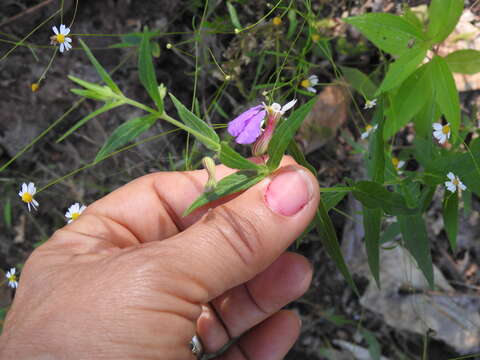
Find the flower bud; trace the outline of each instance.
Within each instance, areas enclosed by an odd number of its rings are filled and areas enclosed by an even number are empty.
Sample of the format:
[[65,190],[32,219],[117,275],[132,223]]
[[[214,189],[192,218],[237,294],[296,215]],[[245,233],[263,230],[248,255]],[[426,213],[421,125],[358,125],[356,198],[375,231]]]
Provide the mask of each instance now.
[[216,165],[214,160],[210,157],[203,157],[202,162],[203,166],[207,172],[208,176],[208,179],[205,185],[204,191],[209,192],[213,191],[216,187],[217,183],[216,178]]

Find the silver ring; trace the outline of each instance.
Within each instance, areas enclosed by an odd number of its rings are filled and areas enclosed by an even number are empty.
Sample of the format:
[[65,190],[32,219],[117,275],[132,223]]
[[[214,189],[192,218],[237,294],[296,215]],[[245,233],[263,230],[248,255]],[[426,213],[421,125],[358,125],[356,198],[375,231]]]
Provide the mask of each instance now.
[[203,346],[198,336],[196,335],[194,335],[190,343],[191,350],[194,355],[200,360],[203,355]]

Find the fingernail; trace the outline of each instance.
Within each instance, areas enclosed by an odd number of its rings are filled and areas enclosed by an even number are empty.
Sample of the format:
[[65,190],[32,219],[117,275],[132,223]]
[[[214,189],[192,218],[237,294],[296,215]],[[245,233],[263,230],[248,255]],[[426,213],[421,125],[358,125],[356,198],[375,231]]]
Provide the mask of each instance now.
[[265,199],[268,206],[275,212],[285,216],[292,216],[296,214],[309,202],[313,195],[313,186],[307,175],[303,170],[296,168],[287,168],[275,176],[268,185],[265,195]]

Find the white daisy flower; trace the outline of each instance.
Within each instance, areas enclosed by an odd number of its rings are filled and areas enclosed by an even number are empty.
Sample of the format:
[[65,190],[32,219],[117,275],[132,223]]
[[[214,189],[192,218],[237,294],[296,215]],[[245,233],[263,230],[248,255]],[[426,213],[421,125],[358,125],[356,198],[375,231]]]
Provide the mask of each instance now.
[[70,223],[78,218],[86,208],[86,206],[79,203],[76,203],[70,206],[65,214],[65,216],[68,220],[68,223]]
[[402,168],[405,164],[405,161],[399,159],[395,157],[393,157],[391,161],[395,169],[398,170]]
[[318,84],[319,80],[318,81],[318,76],[314,75],[312,75],[307,78],[307,79],[302,80],[301,85],[303,87],[307,89],[307,91],[314,93],[318,92],[317,91],[314,87],[315,86]]
[[65,51],[67,51],[72,48],[71,44],[72,40],[71,38],[67,36],[70,32],[70,28],[66,27],[63,23],[62,25],[61,23],[59,31],[56,26],[53,26],[52,29],[55,34],[55,35],[50,38],[51,40],[51,44],[56,45],[54,44],[59,44],[59,49],[62,54]]
[[450,181],[445,182],[446,189],[453,193],[457,190],[462,191],[466,190],[466,186],[460,181],[460,179],[451,172],[450,171],[447,175],[447,176]]
[[12,268],[6,273],[6,277],[8,282],[8,286],[12,288],[17,288],[18,286],[18,284],[16,272],[16,268]]
[[438,140],[440,144],[443,144],[450,138],[451,134],[451,130],[449,124],[443,125],[439,123],[433,123],[432,126],[434,130],[433,132],[433,136]]
[[28,209],[30,211],[32,206],[33,210],[37,210],[39,203],[32,197],[36,194],[36,189],[35,184],[31,182],[27,184],[25,183],[22,184],[21,190],[18,194],[21,198],[23,202],[27,203]]
[[379,124],[377,124],[373,126],[371,125],[367,125],[364,132],[361,135],[361,139],[365,139],[368,138],[369,135],[377,129],[378,125]]
[[377,99],[367,100],[369,99],[367,99],[364,106],[364,109],[370,109],[377,105]]

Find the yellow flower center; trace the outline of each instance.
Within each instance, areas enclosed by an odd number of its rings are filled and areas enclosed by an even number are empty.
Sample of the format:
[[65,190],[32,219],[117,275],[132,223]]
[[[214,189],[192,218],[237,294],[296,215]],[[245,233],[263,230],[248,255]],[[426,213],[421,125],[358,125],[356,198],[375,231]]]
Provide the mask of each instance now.
[[458,178],[454,178],[452,182],[455,186],[458,186],[459,185],[459,181]]
[[393,157],[392,160],[391,160],[394,167],[397,168],[399,163],[399,159],[395,157]]
[[367,131],[365,132],[370,132],[373,128],[373,126],[369,125],[367,125],[365,129]]
[[313,42],[317,42],[320,41],[321,38],[319,34],[313,34],[311,37],[311,38]]
[[55,40],[59,43],[64,43],[65,39],[65,35],[61,34],[57,34],[55,37]]
[[450,133],[450,129],[449,125],[444,125],[442,128],[442,133],[446,135]]
[[282,19],[279,17],[274,17],[272,20],[273,25],[278,26],[280,26],[282,23]]
[[31,90],[32,92],[36,92],[39,88],[39,84],[37,83],[32,83],[31,86]]
[[73,219],[71,220],[76,220],[80,215],[81,214],[76,212],[74,213],[73,213],[71,217]]
[[303,81],[302,79],[301,86],[305,88],[306,88],[310,87],[311,83],[310,80],[306,79],[304,79]]
[[8,278],[8,281],[15,282],[17,281],[16,275],[15,274],[11,274]]
[[22,196],[22,201],[26,203],[28,203],[32,202],[33,198],[32,194],[31,194],[27,192],[25,192]]

